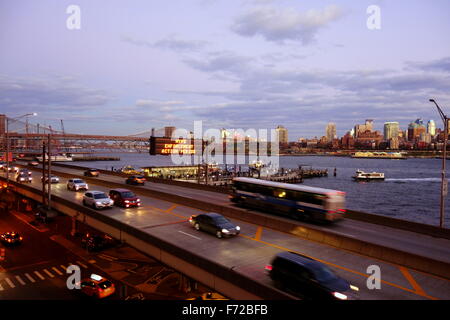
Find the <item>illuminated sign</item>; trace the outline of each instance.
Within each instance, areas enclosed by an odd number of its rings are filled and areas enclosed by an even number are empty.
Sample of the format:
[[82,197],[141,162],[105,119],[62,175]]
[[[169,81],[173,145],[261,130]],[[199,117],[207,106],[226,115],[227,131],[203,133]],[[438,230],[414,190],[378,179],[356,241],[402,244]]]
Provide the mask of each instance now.
[[195,154],[195,149],[193,140],[189,139],[174,139],[159,137],[150,137],[150,149],[149,153],[152,155],[169,155],[174,154],[187,155],[191,154],[191,155]]

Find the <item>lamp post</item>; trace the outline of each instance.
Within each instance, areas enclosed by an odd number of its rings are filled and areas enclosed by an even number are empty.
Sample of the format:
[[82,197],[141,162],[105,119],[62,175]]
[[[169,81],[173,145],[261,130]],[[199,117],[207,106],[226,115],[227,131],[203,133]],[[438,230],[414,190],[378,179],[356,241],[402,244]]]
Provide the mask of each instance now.
[[24,117],[31,116],[37,116],[37,113],[26,113],[28,114],[21,115],[21,116],[9,119],[7,116],[6,118],[6,159],[7,157],[6,164],[6,178],[7,186],[9,183],[9,155],[10,151],[9,132],[9,121],[11,120],[16,121]]
[[441,177],[441,184],[440,207],[440,227],[444,228],[445,198],[448,192],[448,182],[446,179],[446,155],[448,135],[448,123],[449,119],[443,112],[434,99],[430,99],[429,101],[435,104],[437,108],[442,120],[444,123],[444,137],[443,152]]

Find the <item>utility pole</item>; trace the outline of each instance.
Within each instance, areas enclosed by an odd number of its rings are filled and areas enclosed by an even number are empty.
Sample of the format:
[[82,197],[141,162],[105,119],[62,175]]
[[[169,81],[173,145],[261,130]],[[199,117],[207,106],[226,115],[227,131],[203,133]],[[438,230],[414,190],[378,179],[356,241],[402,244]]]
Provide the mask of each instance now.
[[46,203],[46,198],[45,193],[46,189],[45,185],[46,171],[46,143],[47,142],[43,141],[42,146],[42,203],[44,207]]
[[48,134],[48,140],[47,144],[48,154],[48,177],[47,181],[48,187],[48,211],[52,210],[51,209],[51,134]]
[[448,182],[446,179],[446,168],[447,152],[448,130],[449,126],[448,125],[449,119],[443,112],[434,99],[430,99],[429,101],[435,104],[442,119],[444,123],[444,137],[442,165],[441,176],[441,183],[440,206],[440,227],[443,228],[444,226],[445,202],[445,198],[448,193]]

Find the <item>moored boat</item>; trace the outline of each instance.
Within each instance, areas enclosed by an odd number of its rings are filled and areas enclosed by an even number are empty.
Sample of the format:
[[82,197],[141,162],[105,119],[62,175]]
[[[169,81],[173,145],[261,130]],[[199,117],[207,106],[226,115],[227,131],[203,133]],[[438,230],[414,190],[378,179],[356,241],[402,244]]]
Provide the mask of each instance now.
[[384,173],[374,172],[365,172],[361,170],[357,170],[355,176],[352,177],[353,179],[358,181],[363,180],[367,181],[374,180],[385,180]]

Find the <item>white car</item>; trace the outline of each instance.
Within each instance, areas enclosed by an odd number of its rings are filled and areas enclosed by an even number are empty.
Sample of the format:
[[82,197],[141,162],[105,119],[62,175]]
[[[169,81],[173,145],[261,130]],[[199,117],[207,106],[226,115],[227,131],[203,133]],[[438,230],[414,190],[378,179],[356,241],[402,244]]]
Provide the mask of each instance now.
[[83,199],[83,205],[90,206],[94,208],[94,209],[109,208],[113,206],[114,202],[105,192],[99,191],[89,191],[84,194]]
[[[58,183],[60,182],[59,177],[55,176],[56,175],[51,175],[50,178],[51,183]],[[45,178],[45,183],[48,183],[48,177]],[[43,179],[43,177],[41,177],[41,182]]]
[[84,180],[77,178],[72,178],[74,179],[69,179],[67,183],[67,189],[70,190],[76,191],[81,190],[88,190],[88,185]]

